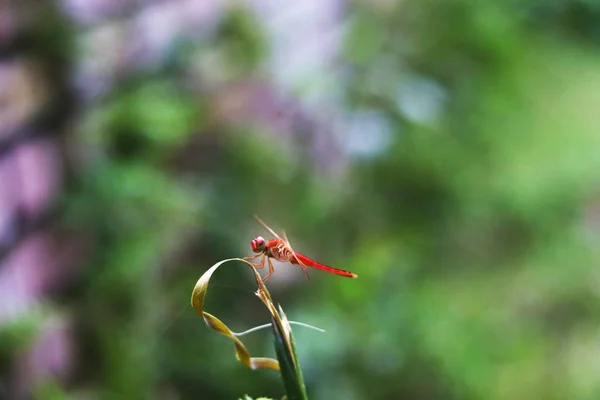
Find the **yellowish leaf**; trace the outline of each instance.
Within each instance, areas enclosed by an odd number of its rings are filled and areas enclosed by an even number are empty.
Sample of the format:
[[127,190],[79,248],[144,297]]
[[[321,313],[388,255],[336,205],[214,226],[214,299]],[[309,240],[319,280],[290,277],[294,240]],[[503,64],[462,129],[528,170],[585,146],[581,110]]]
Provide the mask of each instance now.
[[267,307],[275,319],[279,324],[281,320],[274,305],[273,304],[270,295],[259,274],[252,264],[245,260],[237,258],[232,258],[221,261],[217,263],[204,273],[197,282],[193,290],[191,298],[191,305],[195,310],[204,320],[208,327],[232,339],[236,348],[236,356],[244,364],[252,369],[270,369],[279,371],[279,364],[277,360],[269,358],[256,357],[252,357],[242,341],[221,321],[216,317],[208,312],[204,311],[204,302],[210,279],[215,271],[222,265],[227,262],[234,261],[240,261],[250,266],[254,274],[258,286],[257,295]]

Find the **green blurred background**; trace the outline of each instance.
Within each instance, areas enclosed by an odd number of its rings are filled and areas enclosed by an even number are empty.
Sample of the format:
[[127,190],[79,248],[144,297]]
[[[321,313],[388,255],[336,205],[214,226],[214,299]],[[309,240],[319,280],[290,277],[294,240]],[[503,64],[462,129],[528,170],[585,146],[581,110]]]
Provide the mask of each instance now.
[[[63,179],[52,205],[51,232],[76,248],[68,258],[77,265],[62,282],[0,326],[0,390],[9,398],[72,399],[237,399],[245,395],[281,398],[285,391],[276,373],[249,370],[235,359],[232,342],[207,328],[189,305],[190,292],[199,276],[220,259],[250,255],[250,239],[267,233],[251,218],[255,212],[277,231],[286,231],[294,248],[328,265],[353,271],[360,277],[353,281],[311,269],[308,282],[298,268],[280,263],[268,286],[290,319],[321,327],[326,334],[295,327],[296,342],[310,399],[600,399],[600,43],[600,3],[590,0],[462,1],[458,0],[246,2],[202,1],[105,2],[98,1],[30,2],[5,10],[15,32],[2,54],[32,64],[41,82],[32,95],[55,136]],[[206,308],[237,332],[268,322],[268,313],[254,295],[252,276],[242,264],[228,264],[216,273]],[[20,360],[48,329],[47,321],[58,317],[68,326],[60,368],[31,378]],[[244,339],[254,356],[274,356],[270,332],[262,331]]]

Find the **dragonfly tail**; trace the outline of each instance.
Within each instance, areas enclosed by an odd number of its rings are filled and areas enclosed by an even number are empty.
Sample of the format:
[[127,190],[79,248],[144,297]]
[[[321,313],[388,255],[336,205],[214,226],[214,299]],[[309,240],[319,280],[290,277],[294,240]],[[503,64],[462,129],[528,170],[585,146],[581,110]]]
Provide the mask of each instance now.
[[357,278],[357,275],[349,271],[344,270],[331,267],[318,263],[307,257],[299,253],[296,253],[296,256],[300,262],[306,266],[311,267],[341,276],[352,278]]

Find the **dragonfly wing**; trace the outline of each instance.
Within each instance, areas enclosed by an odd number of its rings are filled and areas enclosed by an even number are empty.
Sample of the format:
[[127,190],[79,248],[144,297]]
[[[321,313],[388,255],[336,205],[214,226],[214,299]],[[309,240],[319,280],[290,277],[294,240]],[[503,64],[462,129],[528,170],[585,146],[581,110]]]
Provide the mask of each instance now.
[[281,239],[281,237],[272,229],[265,223],[255,214],[254,217],[262,226],[274,236],[277,238]]
[[293,260],[290,260],[290,262],[294,263],[300,266],[307,280],[309,280],[308,272],[307,271],[307,267],[297,255],[297,254],[293,249],[287,237],[287,235],[285,231],[283,231],[284,239],[285,242],[292,254]]

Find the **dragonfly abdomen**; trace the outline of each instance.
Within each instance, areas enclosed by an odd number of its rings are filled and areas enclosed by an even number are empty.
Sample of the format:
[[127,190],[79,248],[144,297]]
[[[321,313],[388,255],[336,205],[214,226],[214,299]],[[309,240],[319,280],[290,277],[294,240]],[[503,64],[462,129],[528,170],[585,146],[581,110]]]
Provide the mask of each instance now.
[[357,275],[349,271],[344,270],[331,267],[317,262],[299,253],[295,253],[295,257],[289,262],[293,264],[298,264],[296,258],[303,264],[306,266],[311,267],[318,269],[341,276],[353,278],[359,277]]

